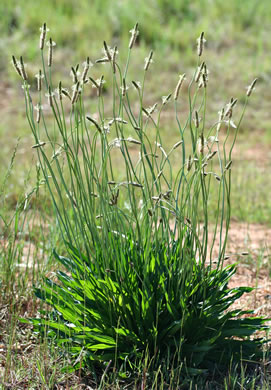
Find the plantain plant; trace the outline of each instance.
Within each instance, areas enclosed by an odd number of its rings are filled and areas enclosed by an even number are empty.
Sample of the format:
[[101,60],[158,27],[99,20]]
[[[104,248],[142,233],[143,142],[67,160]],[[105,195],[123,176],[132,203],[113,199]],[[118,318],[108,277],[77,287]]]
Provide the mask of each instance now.
[[[196,69],[187,82],[185,74],[178,76],[175,90],[162,97],[161,102],[148,107],[145,88],[153,59],[153,51],[146,57],[140,82],[129,78],[129,66],[139,32],[137,23],[131,31],[127,60],[124,67],[118,62],[118,47],[110,48],[105,41],[103,56],[94,62],[96,70],[102,63],[110,69],[110,79],[92,77],[92,63],[88,57],[82,66],[71,67],[72,86],[69,90],[60,82],[54,83],[53,70],[55,44],[50,37],[48,41],[48,60],[44,58],[45,43],[48,31],[45,23],[41,28],[40,45],[42,66],[37,75],[37,95],[31,92],[23,59],[12,58],[14,67],[23,81],[26,114],[34,139],[39,166],[43,174],[40,184],[48,187],[66,252],[60,254],[55,248],[55,256],[64,271],[58,271],[55,279],[45,279],[43,287],[35,288],[36,295],[47,304],[48,309],[29,321],[42,336],[51,338],[69,357],[68,369],[103,366],[121,374],[127,371],[135,372],[139,366],[153,371],[161,370],[165,376],[194,375],[212,370],[214,366],[224,367],[234,360],[249,360],[261,357],[264,338],[255,336],[256,331],[267,329],[266,319],[255,316],[251,310],[232,309],[233,302],[253,289],[248,287],[229,288],[228,283],[236,270],[236,265],[225,266],[224,262],[231,211],[230,205],[232,152],[245,110],[256,80],[249,86],[240,118],[234,120],[234,111],[238,100],[233,98],[220,110],[218,120],[210,127],[206,120],[209,74],[206,62],[202,60],[205,39],[203,32],[198,39],[198,59]],[[174,112],[175,120],[171,117],[169,126],[178,128],[179,138],[169,149],[170,133],[165,146],[162,118],[167,109]],[[189,112],[185,120],[180,112],[180,95],[188,100]],[[217,201],[216,211],[210,209],[210,193],[215,194]],[[216,215],[210,230],[209,214]],[[95,101],[96,109],[89,112],[90,103]],[[47,109],[44,100],[44,92],[48,98]],[[178,163],[172,159],[178,154]]]

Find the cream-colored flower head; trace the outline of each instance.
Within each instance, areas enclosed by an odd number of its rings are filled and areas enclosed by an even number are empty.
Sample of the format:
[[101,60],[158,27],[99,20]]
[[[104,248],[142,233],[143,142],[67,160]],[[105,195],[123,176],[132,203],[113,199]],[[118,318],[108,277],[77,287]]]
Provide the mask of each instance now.
[[258,80],[256,77],[251,84],[247,87],[247,96],[249,97],[254,89],[256,84]]
[[201,56],[203,51],[204,45],[206,41],[204,37],[204,33],[203,31],[200,35],[200,36],[197,40],[197,48],[198,56]]
[[177,100],[178,98],[180,89],[183,83],[186,78],[186,74],[183,74],[179,76],[179,80],[175,89],[174,96],[174,100]]
[[139,33],[138,28],[138,23],[136,23],[136,24],[132,30],[130,30],[131,36],[129,44],[129,49],[133,49],[132,48],[134,45],[137,37]]
[[40,37],[40,49],[43,50],[44,46],[44,44],[47,32],[49,32],[49,30],[46,25],[46,23],[44,23],[40,29],[41,32]]

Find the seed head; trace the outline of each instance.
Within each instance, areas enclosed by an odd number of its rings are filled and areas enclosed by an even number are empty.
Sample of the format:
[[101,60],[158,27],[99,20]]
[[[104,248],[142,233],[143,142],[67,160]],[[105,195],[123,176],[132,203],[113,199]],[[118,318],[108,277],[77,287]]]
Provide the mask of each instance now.
[[105,41],[104,42],[104,51],[108,59],[108,61],[111,61],[112,60],[112,56],[111,55],[110,50],[107,45]]
[[89,57],[87,57],[86,62],[82,65],[84,65],[84,67],[81,79],[83,83],[85,83],[87,76],[87,74],[91,65],[92,67],[93,65],[90,61]]
[[202,132],[199,139],[199,153],[203,156],[204,153],[204,149],[205,143],[203,132]]
[[195,111],[195,115],[194,119],[195,127],[198,128],[199,127],[200,119],[197,111]]
[[112,118],[108,123],[109,127],[110,127],[112,126],[114,122],[116,122],[124,124],[128,124],[128,122],[122,118],[120,117],[115,117],[117,118]]
[[57,91],[59,99],[60,100],[62,100],[63,96],[62,91],[62,84],[60,80]]
[[256,79],[258,78],[254,79],[252,83],[248,86],[247,91],[247,96],[249,97],[251,94],[253,90],[254,89],[258,79]]
[[20,64],[16,59],[15,56],[12,56],[12,64],[14,67],[16,71],[20,77],[24,77],[22,75]]
[[234,99],[232,96],[231,101],[231,107],[233,108],[236,104],[238,100],[239,99]]
[[98,63],[105,64],[103,63],[108,63],[109,62],[108,57],[103,57],[101,58],[96,60],[95,62]]
[[103,84],[105,83],[104,77],[103,75],[98,79],[94,80],[93,78],[89,77],[89,78],[92,83],[92,88],[96,88],[97,90],[97,96],[100,96],[102,91]]
[[199,78],[199,82],[198,87],[201,88],[203,86],[205,88],[207,87],[207,83],[209,79],[208,77],[209,71],[207,68],[206,63],[203,63],[203,69],[201,70]]
[[130,30],[131,36],[129,44],[129,49],[133,49],[132,48],[134,45],[137,37],[139,33],[138,28],[138,24],[137,22],[132,30]]
[[206,156],[206,161],[209,161],[210,160],[216,155],[217,151],[216,150],[212,152]]
[[25,64],[24,64],[22,56],[20,56],[20,68],[23,80],[26,81],[27,79],[27,75],[25,69]]
[[40,122],[41,112],[41,111],[43,107],[43,106],[38,103],[34,108],[37,112],[36,121],[38,123]]
[[231,160],[226,164],[225,169],[225,170],[229,170],[230,169],[232,164],[232,160]]
[[79,95],[80,89],[80,82],[78,81],[73,87],[73,95],[72,93],[71,103],[74,104],[77,100]]
[[110,133],[110,126],[107,124],[103,124],[103,125],[102,129],[105,134]]
[[71,70],[70,75],[71,75],[73,79],[73,83],[76,84],[78,81],[78,76],[80,76],[80,72],[75,69],[77,68],[71,67]]
[[168,103],[170,99],[172,94],[168,94],[170,95],[164,96],[162,98],[162,105],[164,105]]
[[38,148],[42,147],[46,145],[46,142],[44,142],[40,141],[40,142],[32,146],[32,148]]
[[203,31],[200,35],[200,36],[197,40],[197,44],[198,44],[197,48],[198,56],[200,57],[202,54],[204,45],[206,41],[204,38],[204,33]]
[[232,119],[228,118],[230,119],[224,121],[227,125],[233,127],[233,128],[237,128],[236,124],[234,123]]
[[166,192],[162,194],[162,197],[167,200],[171,200],[170,199],[172,192],[172,190],[170,190],[166,191]]
[[110,146],[113,148],[119,148],[121,147],[121,143],[122,139],[120,138],[114,138],[116,139],[112,139],[114,140],[110,142]]
[[126,141],[134,144],[141,145],[141,142],[138,140],[131,138],[133,137],[128,137],[126,140]]
[[207,86],[207,78],[205,74],[203,72],[202,77],[202,84],[205,89]]
[[44,96],[48,97],[48,103],[52,108],[53,104],[53,100],[54,92],[52,92],[51,87],[50,85],[48,88],[48,93]]
[[112,126],[115,121],[116,123],[116,120],[117,119],[113,118],[109,120],[111,121],[108,122],[108,126],[111,127]]
[[39,70],[39,73],[34,76],[37,78],[37,90],[40,91],[41,91],[41,81],[43,77],[44,79],[44,75],[43,75],[41,70]]
[[132,81],[132,83],[135,88],[135,89],[140,90],[141,89],[141,85],[140,81]]
[[179,147],[183,142],[182,140],[180,141],[175,144],[174,145],[172,149],[174,150],[175,149]]
[[224,108],[223,108],[217,113],[219,114],[219,118],[217,126],[217,132],[220,130],[221,126],[224,116]]
[[120,88],[122,92],[122,97],[123,97],[125,96],[127,91],[129,87],[127,86],[126,85],[126,81],[124,77],[123,79],[122,86]]
[[99,86],[95,80],[91,77],[89,77],[89,80],[92,82],[93,86],[91,87],[99,89]]
[[225,114],[224,112],[224,117],[228,117],[230,120],[232,117],[232,110],[235,105],[236,105],[237,101],[237,99],[235,99],[231,98],[230,102],[226,105]]
[[174,94],[174,100],[177,100],[179,95],[179,92],[184,80],[185,80],[186,76],[187,75],[183,74],[179,76],[179,80],[176,87]]
[[90,117],[91,116],[86,116],[86,120],[87,119],[92,123],[94,124],[97,129],[100,133],[102,132],[101,128],[98,123],[95,119]]
[[51,37],[47,43],[48,49],[48,66],[50,67],[52,66],[53,54],[53,47],[57,45],[56,44],[52,39]]
[[117,117],[113,119],[115,120],[113,121],[118,122],[124,124],[128,124],[128,122],[122,118],[121,117]]
[[199,66],[195,75],[195,82],[198,83],[200,79],[201,75],[205,65],[205,62],[201,62],[203,63]]
[[59,147],[53,154],[51,158],[53,160],[55,159],[62,154],[63,150],[63,145]]
[[46,37],[46,33],[50,30],[46,27],[46,23],[44,23],[42,27],[40,27],[41,34],[40,35],[40,49],[43,50],[44,46],[45,39]]
[[147,117],[151,116],[151,114],[155,112],[157,108],[157,103],[154,104],[154,105],[146,109],[143,107],[142,109],[146,116],[149,116]]
[[187,162],[187,171],[190,171],[192,166],[192,159],[190,154]]
[[[97,88],[97,96],[101,96],[103,85],[106,81],[105,82],[104,77],[103,74],[100,78],[95,80],[95,83],[93,83],[93,87]],[[92,79],[91,80],[92,82]]]
[[112,66],[114,75],[116,72],[116,57],[118,53],[117,46],[115,46],[113,50],[112,61]]
[[62,94],[69,98],[71,101],[71,97],[69,92],[68,89],[64,88],[61,87],[61,90]]
[[119,190],[118,188],[115,194],[112,194],[111,200],[109,201],[109,205],[112,206],[113,206],[117,205],[119,194]]
[[159,148],[167,160],[168,157],[167,154],[165,150],[162,146],[161,144],[156,142],[156,144]]
[[151,63],[153,63],[153,58],[152,60],[153,55],[153,51],[151,51],[148,57],[145,58],[145,63],[144,70],[147,71]]
[[207,87],[208,77],[209,71],[208,70],[205,62],[203,62],[202,67],[202,68],[199,73],[198,87],[201,88],[203,86],[205,88]]
[[135,182],[127,182],[128,185],[131,185],[135,187],[142,188],[143,188],[143,185],[139,183]]

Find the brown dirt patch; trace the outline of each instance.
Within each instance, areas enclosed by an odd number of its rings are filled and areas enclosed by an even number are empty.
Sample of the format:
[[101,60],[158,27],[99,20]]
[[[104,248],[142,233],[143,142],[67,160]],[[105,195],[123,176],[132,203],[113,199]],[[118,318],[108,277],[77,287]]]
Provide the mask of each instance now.
[[258,166],[270,166],[271,162],[271,150],[269,146],[260,142],[252,147],[249,147],[244,150],[240,150],[240,146],[239,148],[237,144],[233,150],[233,159],[234,161],[243,160],[254,163]]
[[271,247],[271,229],[261,224],[249,224],[241,222],[242,223],[232,221],[230,227],[228,242],[228,250],[237,252],[249,250],[254,251],[258,251],[264,248],[267,250]]
[[[244,309],[257,309],[257,314],[271,317],[271,280],[270,276],[271,268],[271,229],[264,225],[233,222],[230,227],[227,251],[232,257],[225,263],[239,262],[236,274],[232,279],[229,287],[246,286],[254,287],[255,291],[249,294],[245,294],[236,305],[236,308],[241,307]],[[237,255],[245,251],[249,254],[241,257]]]

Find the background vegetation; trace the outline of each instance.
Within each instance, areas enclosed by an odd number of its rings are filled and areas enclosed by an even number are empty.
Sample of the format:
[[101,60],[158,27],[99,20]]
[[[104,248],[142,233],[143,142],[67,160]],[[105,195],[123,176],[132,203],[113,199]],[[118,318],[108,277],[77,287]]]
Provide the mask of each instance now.
[[[90,1],[52,1],[34,2],[29,0],[24,3],[3,0],[0,5],[0,11],[2,16],[0,45],[2,54],[0,59],[1,79],[0,90],[2,95],[1,104],[2,118],[0,132],[3,145],[0,161],[4,173],[18,137],[21,137],[17,162],[23,169],[16,170],[16,180],[11,180],[14,187],[9,195],[10,202],[15,203],[25,178],[25,169],[31,165],[31,153],[24,153],[29,143],[30,134],[24,120],[24,109],[17,101],[22,93],[19,85],[14,83],[15,75],[10,64],[11,55],[20,50],[28,64],[28,71],[32,79],[37,71],[37,58],[39,54],[37,35],[43,20],[46,21],[57,44],[55,58],[59,68],[59,72],[64,71],[63,64],[72,64],[81,63],[88,54],[93,61],[98,57],[104,40],[119,47],[126,47],[129,39],[127,33],[133,25],[136,17],[140,25],[140,36],[133,70],[136,76],[137,68],[143,65],[146,54],[151,47],[155,52],[154,58],[155,62],[148,88],[150,101],[155,101],[175,86],[175,72],[192,71],[195,65],[193,55],[196,45],[195,38],[202,31],[206,31],[208,65],[212,79],[209,88],[209,101],[212,105],[214,118],[224,101],[233,96],[239,97],[254,77],[260,77],[250,111],[242,125],[235,170],[236,174],[235,189],[233,197],[233,217],[251,222],[269,223],[271,214],[268,193],[270,189],[269,170],[269,160],[270,126],[268,115],[270,96],[270,30],[271,4],[267,1],[258,2],[253,0],[237,1],[204,0],[198,1],[149,1],[147,5],[141,0],[135,2],[102,0],[89,2]],[[9,104],[11,97],[15,103],[11,108]],[[256,159],[256,164],[252,163],[253,154]],[[70,77],[66,66],[66,78]],[[250,151],[256,146],[256,154]],[[160,92],[156,85],[162,85]]]

